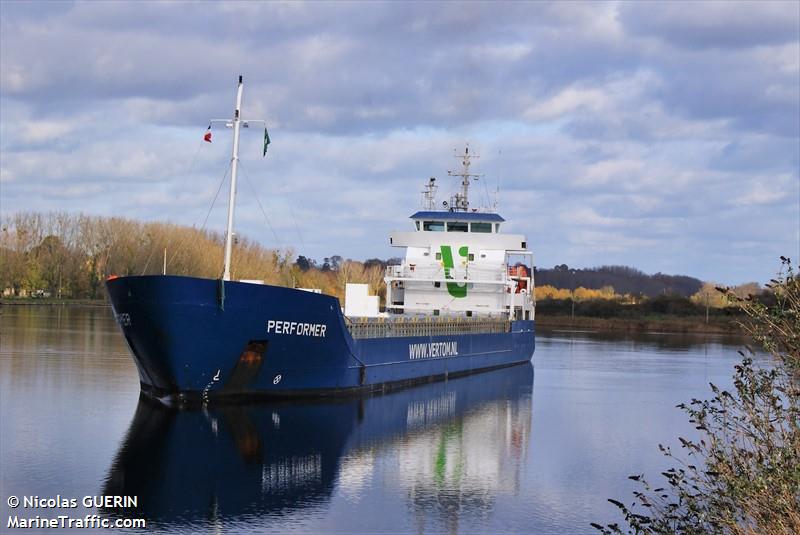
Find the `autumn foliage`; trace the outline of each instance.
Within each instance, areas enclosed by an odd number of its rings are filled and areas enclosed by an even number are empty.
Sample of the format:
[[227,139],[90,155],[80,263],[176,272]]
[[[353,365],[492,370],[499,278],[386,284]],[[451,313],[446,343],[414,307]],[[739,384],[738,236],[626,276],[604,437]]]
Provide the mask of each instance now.
[[[205,230],[158,222],[140,222],[122,218],[111,218],[63,213],[19,213],[3,220],[0,232],[0,288],[6,297],[23,297],[45,292],[55,298],[101,299],[104,295],[103,282],[109,276],[160,274],[164,271],[164,253],[166,249],[166,274],[216,278],[221,276],[223,264],[223,235]],[[317,288],[328,294],[343,298],[345,281],[367,283],[375,294],[382,291],[383,266],[346,260],[336,270],[315,268],[304,270],[297,267],[293,250],[271,250],[245,238],[240,238],[234,246],[233,279],[255,279],[270,284],[292,287]]]
[[[162,273],[212,278],[221,277],[223,261],[223,235],[206,230],[164,223],[61,213],[18,213],[3,220],[0,235],[0,289],[5,297],[24,297],[45,294],[55,298],[103,299],[103,281],[109,276],[156,274]],[[658,274],[650,276],[631,268],[616,266],[577,270],[558,265],[551,270],[537,270],[535,292],[539,313],[545,315],[574,314],[595,317],[638,316],[652,314],[692,315],[704,313],[707,307],[717,314],[725,314],[725,304],[718,296],[713,283],[702,284],[689,277]],[[305,256],[296,257],[291,249],[273,250],[240,236],[234,246],[232,273],[233,279],[254,279],[281,286],[319,289],[324,293],[343,298],[345,284],[349,282],[368,283],[373,295],[385,296],[383,277],[386,263],[376,259],[360,262],[334,256],[319,265]],[[650,296],[636,292],[618,293],[613,286],[602,282],[614,280],[623,288],[662,288],[663,293]],[[760,290],[756,283],[737,287],[736,292],[742,297]],[[667,290],[699,287],[700,291],[690,298]],[[543,284],[540,279],[565,282],[567,286]],[[166,271],[163,265],[166,249]]]

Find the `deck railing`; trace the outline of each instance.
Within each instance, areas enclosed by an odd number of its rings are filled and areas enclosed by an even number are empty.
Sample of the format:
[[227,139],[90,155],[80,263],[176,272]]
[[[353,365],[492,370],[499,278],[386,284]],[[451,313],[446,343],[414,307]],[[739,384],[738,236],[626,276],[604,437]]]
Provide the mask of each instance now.
[[447,276],[443,267],[439,265],[428,265],[407,264],[400,266],[387,266],[386,271],[386,276],[392,278],[421,279],[448,279],[460,281],[463,280],[504,281],[508,278],[502,265],[490,266],[471,264],[468,267],[460,266],[450,269]]
[[508,319],[500,318],[453,318],[449,317],[439,318],[361,318],[354,320],[346,319],[347,326],[353,338],[358,339],[394,337],[435,336],[462,334],[495,333],[505,333],[510,332],[511,324]]

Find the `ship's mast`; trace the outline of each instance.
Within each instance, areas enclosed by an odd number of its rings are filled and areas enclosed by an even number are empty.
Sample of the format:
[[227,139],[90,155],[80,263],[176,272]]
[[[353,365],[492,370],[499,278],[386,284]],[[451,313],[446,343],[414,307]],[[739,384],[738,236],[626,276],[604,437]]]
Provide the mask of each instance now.
[[478,179],[481,175],[475,174],[470,174],[469,169],[472,158],[479,158],[479,156],[474,154],[469,154],[469,147],[467,146],[463,155],[456,154],[455,156],[462,159],[462,168],[460,172],[448,171],[448,176],[462,177],[462,192],[454,196],[451,203],[451,211],[469,211],[469,206],[468,195],[469,191],[470,179]]
[[[231,176],[228,211],[227,227],[225,237],[223,280],[227,281],[231,280],[231,261],[234,236],[233,228],[239,155],[240,127],[249,128],[256,125],[261,125],[265,128],[264,141],[264,157],[266,153],[266,148],[270,141],[266,129],[266,120],[242,120],[241,115],[241,105],[243,89],[243,77],[239,75],[234,114],[233,119],[211,119],[209,126],[209,131],[213,125],[222,125],[233,130],[233,138],[231,162]],[[211,141],[209,136],[206,140]]]
[[231,176],[225,246],[223,280],[230,281],[230,274],[233,238],[233,229],[238,163],[239,142],[241,122],[240,117],[241,104],[243,88],[243,80],[240,74],[238,83],[234,115],[232,123],[233,131],[233,138],[231,164]]

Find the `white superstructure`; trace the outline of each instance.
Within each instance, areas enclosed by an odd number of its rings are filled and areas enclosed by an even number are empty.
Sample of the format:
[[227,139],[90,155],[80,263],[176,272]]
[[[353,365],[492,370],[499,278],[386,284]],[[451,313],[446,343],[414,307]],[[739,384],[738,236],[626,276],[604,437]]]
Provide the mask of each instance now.
[[471,208],[468,199],[469,182],[478,176],[469,173],[470,156],[468,148],[462,156],[462,171],[449,175],[462,177],[461,191],[452,197],[450,203],[443,202],[444,210],[435,210],[435,179],[431,178],[424,193],[425,210],[412,214],[413,230],[409,232],[393,232],[390,237],[390,245],[407,249],[402,265],[388,267],[385,279],[387,289],[386,312],[415,315],[419,314],[441,316],[504,316],[510,319],[534,319],[532,252],[528,251],[525,236],[517,234],[502,234],[500,229],[504,219],[493,210]]

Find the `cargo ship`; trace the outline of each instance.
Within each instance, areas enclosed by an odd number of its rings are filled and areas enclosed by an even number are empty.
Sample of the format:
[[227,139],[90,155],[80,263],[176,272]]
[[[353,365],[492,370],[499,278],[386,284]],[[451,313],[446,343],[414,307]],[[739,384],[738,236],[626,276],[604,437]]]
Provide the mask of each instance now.
[[[273,286],[255,281],[232,280],[231,265],[240,129],[265,122],[240,119],[243,83],[239,76],[233,119],[218,121],[234,131],[223,273],[220,279],[165,275],[110,277],[105,283],[113,311],[138,369],[142,393],[166,404],[181,406],[260,397],[322,396],[378,391],[529,362],[535,348],[533,259],[524,235],[501,233],[504,220],[493,207],[473,208],[469,200],[469,187],[479,177],[469,171],[473,155],[468,147],[460,157],[461,168],[448,174],[460,178],[460,191],[438,205],[436,179],[429,178],[424,189],[422,209],[411,215],[410,230],[390,234],[389,245],[406,250],[401,265],[387,266],[385,307],[381,310],[378,296],[368,296],[365,285],[347,284],[344,310],[336,297],[304,289]],[[265,152],[269,138],[265,130]]]

